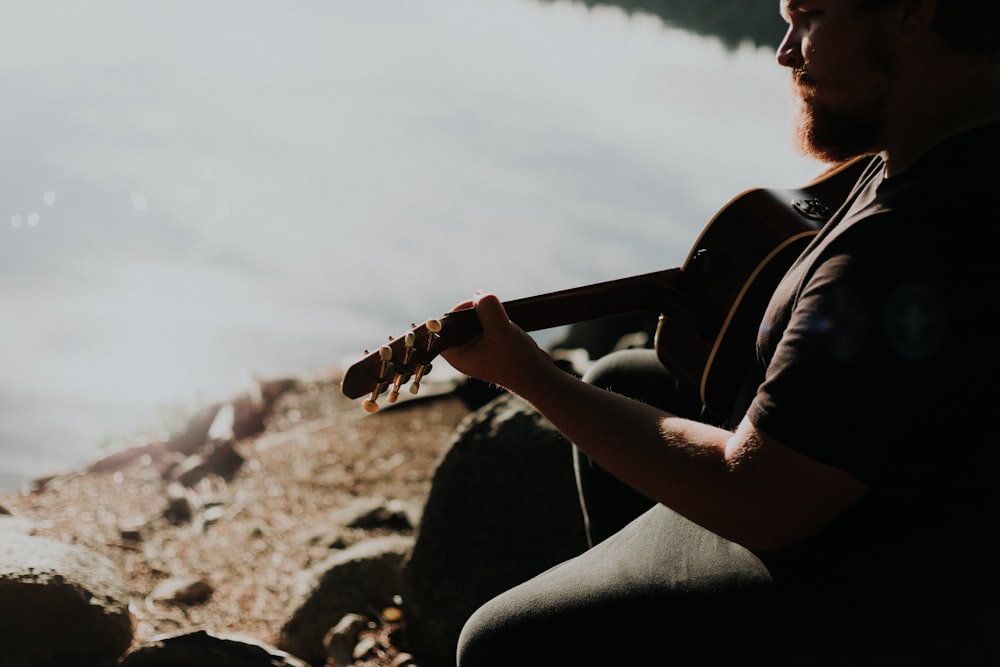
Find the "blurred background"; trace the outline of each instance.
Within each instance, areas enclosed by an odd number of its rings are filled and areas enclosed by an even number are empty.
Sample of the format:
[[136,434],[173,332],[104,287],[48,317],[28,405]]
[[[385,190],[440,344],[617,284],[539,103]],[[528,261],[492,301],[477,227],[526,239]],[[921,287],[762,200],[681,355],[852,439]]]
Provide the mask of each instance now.
[[677,266],[713,213],[746,188],[802,185],[822,169],[792,150],[788,78],[772,57],[783,30],[775,0],[608,2],[550,0],[0,0],[0,83],[5,99],[0,112],[0,427],[0,489],[93,459],[97,448],[165,425],[172,417],[246,390],[254,377],[270,378],[336,367],[417,322],[444,312],[482,287],[510,299]]

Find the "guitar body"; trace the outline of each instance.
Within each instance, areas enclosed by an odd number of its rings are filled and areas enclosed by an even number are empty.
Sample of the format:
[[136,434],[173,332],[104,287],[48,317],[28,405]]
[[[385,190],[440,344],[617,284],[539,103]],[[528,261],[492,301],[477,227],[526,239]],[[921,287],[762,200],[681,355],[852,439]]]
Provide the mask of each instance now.
[[[681,267],[505,302],[508,317],[526,331],[532,331],[635,312],[657,312],[660,316],[655,345],[658,357],[679,379],[698,389],[702,402],[715,412],[728,411],[748,364],[753,358],[757,330],[763,311],[778,282],[803,249],[850,193],[869,161],[863,157],[837,168],[798,190],[752,189],[734,198],[709,222]],[[452,311],[411,329],[406,335],[395,338],[350,366],[342,379],[342,392],[353,399],[369,394],[364,408],[375,412],[379,395],[388,390],[390,403],[395,400],[403,383],[411,382],[410,389],[415,394],[433,359],[443,350],[470,341],[482,330],[474,310]]]
[[732,200],[716,214],[694,245],[681,269],[679,290],[687,296],[691,306],[662,312],[656,336],[656,349],[661,362],[683,381],[698,389],[702,402],[711,408],[728,409],[735,397],[745,370],[755,354],[756,335],[763,312],[777,284],[808,243],[845,199],[869,161],[857,160],[830,172],[803,188],[786,190],[758,189],[746,191]]

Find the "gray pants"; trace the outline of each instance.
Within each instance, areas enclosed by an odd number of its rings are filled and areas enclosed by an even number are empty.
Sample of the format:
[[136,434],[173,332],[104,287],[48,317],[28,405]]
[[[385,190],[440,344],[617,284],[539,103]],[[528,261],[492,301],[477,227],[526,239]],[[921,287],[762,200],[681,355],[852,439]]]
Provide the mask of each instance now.
[[[592,549],[506,592],[484,605],[468,621],[459,640],[459,666],[464,667],[499,665],[563,665],[666,664],[695,647],[704,658],[706,647],[713,648],[712,656],[747,658],[749,637],[738,639],[741,612],[770,587],[771,579],[764,565],[746,549],[699,527],[664,506],[654,504],[577,452],[575,464],[582,508]],[[693,396],[677,383],[650,350],[634,350],[602,358],[587,374],[584,380],[677,413],[690,416],[700,408]],[[730,639],[719,642],[720,624],[730,617],[725,630]]]
[[705,530],[659,504],[588,551],[545,572],[487,602],[467,621],[459,641],[458,660],[459,667],[584,665],[642,665],[675,664],[696,653],[701,660],[710,659],[761,657],[767,654],[762,647],[753,647],[756,637],[742,631],[744,617],[770,583],[770,575],[757,558],[743,548]]

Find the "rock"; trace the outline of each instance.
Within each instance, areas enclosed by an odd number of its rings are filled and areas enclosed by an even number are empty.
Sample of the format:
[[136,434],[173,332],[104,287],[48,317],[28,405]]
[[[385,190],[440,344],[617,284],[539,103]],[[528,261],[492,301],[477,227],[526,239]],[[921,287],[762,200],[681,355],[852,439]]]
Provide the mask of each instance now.
[[414,527],[414,517],[419,516],[419,510],[402,501],[379,498],[361,498],[338,511],[335,523],[350,528],[369,530],[384,528],[397,532],[411,531]]
[[351,657],[355,660],[361,659],[365,657],[379,645],[374,637],[369,636],[361,639],[354,648],[353,652]]
[[[245,405],[252,403],[249,399],[243,398],[236,398],[230,402],[221,406],[210,425],[206,436],[206,440],[225,441],[236,439],[235,430],[236,408],[236,404]],[[249,409],[245,407],[241,410],[245,412]],[[264,425],[261,422],[261,431]]]
[[586,549],[586,539],[575,487],[571,446],[551,425],[522,400],[505,393],[474,413],[460,425],[437,467],[412,551],[404,567],[403,586],[407,644],[422,665],[453,666],[457,639],[463,623],[477,607],[495,595]]
[[390,535],[364,541],[331,556],[311,568],[300,577],[294,590],[290,616],[281,627],[278,647],[315,665],[322,665],[326,657],[322,641],[330,628],[335,626],[346,614],[376,611],[390,604],[395,596],[399,594],[402,563],[414,541],[411,537]]
[[331,526],[324,523],[324,525],[310,529],[305,530],[301,533],[303,542],[313,545],[321,546],[328,549],[335,550],[345,549],[355,541],[350,533],[343,528],[338,526]]
[[328,663],[333,662],[334,667],[343,667],[353,662],[360,632],[368,626],[370,622],[368,618],[354,613],[346,615],[332,628],[328,631],[323,640],[323,646],[326,653]]
[[297,389],[301,384],[301,379],[294,377],[286,377],[267,380],[256,378],[256,387],[260,394],[261,400],[268,405],[272,406],[282,394]]
[[0,646],[3,652],[2,663],[6,667],[36,667],[42,665],[84,665],[99,667],[114,665],[133,639],[125,584],[113,563],[105,557],[87,548],[6,530],[0,540]]
[[151,596],[156,601],[164,602],[181,605],[194,605],[204,603],[210,598],[214,591],[212,586],[204,580],[199,578],[173,578],[164,581],[156,587]]
[[245,461],[244,457],[236,451],[235,440],[214,442],[206,457],[209,472],[227,481],[231,480]]
[[414,656],[405,652],[399,652],[391,662],[390,667],[416,667],[418,663],[415,662]]
[[122,659],[119,667],[308,667],[307,663],[292,655],[254,639],[234,635],[216,634],[202,630],[174,635],[157,637],[135,648]]
[[230,480],[244,462],[244,458],[235,450],[235,443],[231,440],[220,441],[212,440],[202,448],[201,453],[188,456],[167,472],[167,478],[188,487],[193,487],[204,478],[213,474],[225,480]]
[[249,392],[237,396],[225,403],[214,403],[203,408],[190,418],[183,429],[171,435],[166,444],[168,450],[188,456],[196,453],[211,441],[238,441],[262,432],[276,400],[285,392],[294,388],[299,382],[294,379],[279,379],[266,381],[257,380]]
[[170,522],[176,525],[190,521],[194,514],[194,504],[188,491],[181,483],[172,483],[167,486],[166,492],[167,506],[164,511],[164,517]]
[[232,411],[231,422],[229,426],[229,437],[233,440],[240,440],[263,432],[265,428],[265,422],[271,406],[263,401],[259,394],[256,396],[242,396],[234,400],[230,405]]
[[168,479],[189,488],[194,486],[211,472],[210,465],[205,457],[200,455],[195,454],[187,457],[177,465],[171,468]]
[[122,469],[145,456],[148,456],[150,461],[163,460],[167,454],[167,443],[163,441],[153,441],[144,444],[131,446],[121,449],[105,456],[92,463],[86,468],[87,472],[96,473],[117,471]]
[[183,430],[172,435],[169,439],[167,445],[169,450],[188,456],[193,454],[205,444],[210,429],[223,404],[216,403],[201,409],[190,419]]
[[249,393],[237,397],[231,402],[232,414],[232,419],[230,427],[232,439],[238,441],[251,436],[256,435],[264,431],[266,422],[271,413],[275,403],[282,394],[295,388],[298,384],[298,380],[294,378],[281,378],[270,380],[256,379]]
[[119,536],[123,544],[127,544],[131,546],[135,546],[142,541],[142,526],[130,524],[131,525],[124,525],[119,528]]
[[388,533],[411,534],[419,518],[420,508],[416,503],[385,499],[381,497],[360,497],[330,512],[317,522],[308,525],[304,525],[299,537],[302,543],[319,546],[334,550],[345,549],[358,542]]

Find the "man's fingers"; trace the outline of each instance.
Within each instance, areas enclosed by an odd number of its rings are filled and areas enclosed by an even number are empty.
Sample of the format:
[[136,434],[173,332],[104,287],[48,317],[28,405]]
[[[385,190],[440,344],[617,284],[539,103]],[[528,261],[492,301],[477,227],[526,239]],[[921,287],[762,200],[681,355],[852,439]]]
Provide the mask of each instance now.
[[477,314],[485,330],[498,326],[508,325],[509,319],[499,298],[495,295],[490,293],[477,293],[475,297],[475,303]]

